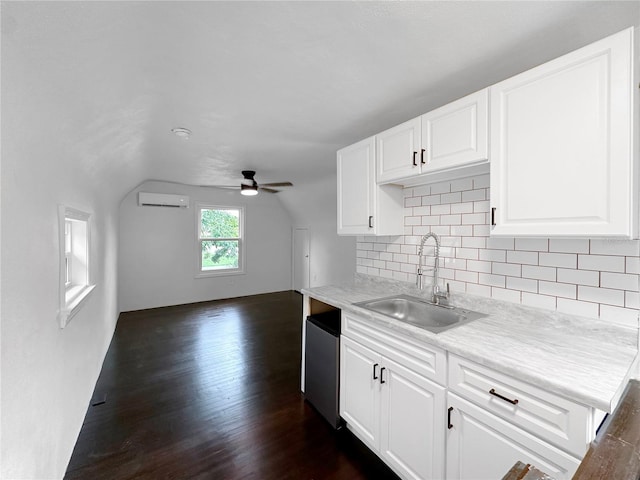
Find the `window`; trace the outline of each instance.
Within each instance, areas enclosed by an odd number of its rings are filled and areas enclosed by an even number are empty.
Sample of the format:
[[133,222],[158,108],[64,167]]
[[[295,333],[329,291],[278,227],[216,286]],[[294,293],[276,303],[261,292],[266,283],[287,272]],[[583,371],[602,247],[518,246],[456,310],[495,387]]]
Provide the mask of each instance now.
[[243,207],[224,207],[199,205],[197,211],[197,233],[198,243],[197,247],[198,265],[198,276],[202,277],[227,274],[244,273],[243,229],[244,211]]
[[94,287],[90,281],[89,257],[90,235],[90,214],[63,206],[59,206],[60,241],[60,312],[59,316],[61,328],[64,328],[80,307]]

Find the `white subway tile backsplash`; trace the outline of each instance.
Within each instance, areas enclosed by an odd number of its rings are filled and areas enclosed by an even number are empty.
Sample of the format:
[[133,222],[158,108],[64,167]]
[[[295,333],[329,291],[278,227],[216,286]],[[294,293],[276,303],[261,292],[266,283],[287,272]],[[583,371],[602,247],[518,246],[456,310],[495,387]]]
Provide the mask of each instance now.
[[640,325],[638,319],[638,312],[636,311],[619,307],[607,305],[600,305],[600,318],[605,320],[625,326],[635,328],[637,329]]
[[550,310],[556,310],[556,297],[543,295],[527,292],[522,292],[522,304],[534,307],[547,309]]
[[506,289],[525,291],[534,293],[538,293],[538,284],[537,280],[527,279],[516,277],[506,277]]
[[515,243],[513,238],[494,237],[490,237],[487,241],[487,248],[494,249],[513,250]]
[[463,203],[459,203],[453,204],[451,206],[451,213],[453,214],[472,213],[474,212],[474,204],[471,202],[467,202]]
[[462,214],[462,224],[467,225],[478,225],[486,223],[486,213],[470,213],[468,214]]
[[500,287],[504,288],[506,284],[506,276],[502,275],[479,273],[479,283],[494,287]]
[[466,285],[466,292],[470,294],[486,297],[491,297],[491,287],[487,285],[475,284],[471,283]]
[[474,236],[476,236],[489,237],[490,231],[490,226],[488,225],[474,225],[473,228]]
[[461,237],[466,236],[473,236],[474,234],[474,228],[473,226],[465,225],[458,225],[456,226],[451,226],[451,230],[450,232],[452,236],[457,236]]
[[513,277],[517,277],[521,276],[522,265],[518,264],[514,264],[494,262],[492,265],[492,273],[496,274],[512,276]]
[[640,309],[640,293],[636,292],[626,291],[625,294],[625,306],[626,308],[635,309]]
[[[486,249],[479,251],[479,256],[480,260],[496,262],[506,262],[506,250],[500,250]],[[489,239],[487,239],[487,243],[489,243]]]
[[640,258],[636,257],[627,257],[626,260],[626,265],[625,269],[626,273],[635,274],[640,274]]
[[483,174],[485,175],[481,175],[474,177],[473,176],[473,181],[474,189],[487,188],[491,187],[490,186],[490,178],[489,174]]
[[548,251],[549,244],[549,240],[547,239],[520,238],[515,238],[515,250],[535,251],[544,252]]
[[476,190],[464,191],[462,193],[462,201],[465,202],[474,201],[487,200],[486,193],[484,189],[480,190]]
[[549,239],[549,252],[560,253],[589,253],[589,239]]
[[431,187],[431,194],[438,194],[449,193],[451,190],[451,186],[450,182],[443,182],[441,183],[432,184]]
[[640,240],[630,240],[608,239],[592,239],[590,242],[590,254],[612,255],[635,256],[640,256]]
[[452,215],[454,214],[450,215],[441,215],[440,218],[440,224],[443,225],[461,225],[461,215],[459,214]]
[[449,215],[451,212],[451,205],[449,204],[441,204],[437,205],[432,205],[431,208],[431,215]]
[[492,287],[492,297],[499,300],[507,301],[515,303],[520,303],[521,296],[521,292],[513,290],[501,289],[502,288]]
[[575,299],[577,298],[577,286],[575,285],[552,282],[544,281],[540,280],[538,286],[540,294],[549,295],[559,297]]
[[527,278],[540,280],[555,281],[556,279],[556,269],[551,267],[544,267],[528,265],[522,265],[522,277]]
[[623,273],[625,270],[625,257],[621,256],[601,255],[590,255],[580,254],[578,257],[578,269],[585,270],[607,271],[612,272],[618,272]]
[[557,298],[557,311],[574,315],[583,316],[593,318],[598,318],[599,314],[599,305],[596,303],[585,302],[581,301],[563,298]]
[[[423,185],[425,186],[416,187],[412,189],[412,195],[412,196],[416,197],[420,197],[430,195],[431,193],[431,186],[429,185]],[[411,189],[405,189],[405,191],[407,190],[411,190]]]
[[541,266],[545,266],[567,268],[576,268],[577,264],[577,254],[555,253],[547,253],[541,252],[540,254],[539,263]]
[[455,193],[441,194],[441,203],[444,204],[451,204],[458,203],[462,201],[461,192],[453,192]]
[[467,190],[473,190],[473,178],[469,177],[470,178],[465,178],[457,180],[452,181],[450,185],[451,192],[455,192]]
[[466,236],[462,237],[462,241],[461,243],[462,247],[471,248],[475,248],[484,249],[486,246],[486,238],[482,237],[470,237]]
[[470,271],[485,273],[491,273],[491,262],[471,260],[466,260],[466,269]]
[[426,196],[423,196],[422,199],[421,204],[424,205],[435,205],[440,204],[440,195],[430,195]]
[[603,288],[584,286],[578,286],[578,300],[586,301],[617,306],[624,306],[624,291]]
[[455,280],[463,282],[472,283],[478,283],[478,273],[476,272],[460,270],[455,270]]
[[417,206],[413,208],[412,214],[415,216],[427,216],[431,215],[431,207],[427,205],[428,206]]
[[606,288],[610,288],[623,290],[636,291],[638,290],[638,275],[606,272],[600,272],[600,286]]
[[533,252],[513,250],[514,251],[507,251],[507,262],[510,263],[526,264],[531,265],[538,265],[539,261],[539,255],[537,252]]
[[472,248],[462,248],[462,247],[456,249],[456,254],[455,254],[457,258],[461,258],[474,260],[478,260],[478,249]]
[[421,198],[419,197],[408,197],[404,198],[404,206],[407,207],[413,207],[421,205]]
[[[441,236],[440,278],[450,284],[453,292],[465,292],[563,312],[603,319],[631,325],[640,305],[640,240],[597,239],[491,238],[490,233],[490,178],[486,175],[404,189],[404,235],[385,237],[357,236],[356,241],[356,272],[415,283],[418,260],[417,250],[421,237],[430,231]],[[429,269],[433,262],[433,242],[429,241],[425,247],[424,263]]]
[[559,268],[557,271],[557,282],[570,283],[579,285],[594,286],[599,286],[599,272],[594,271],[571,269],[565,269]]

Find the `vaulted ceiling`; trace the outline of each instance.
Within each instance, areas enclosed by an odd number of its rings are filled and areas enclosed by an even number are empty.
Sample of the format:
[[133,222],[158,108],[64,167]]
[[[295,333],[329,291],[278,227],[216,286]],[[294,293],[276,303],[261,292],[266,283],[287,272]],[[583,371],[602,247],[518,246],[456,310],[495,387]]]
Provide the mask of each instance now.
[[[2,58],[3,102],[19,101],[6,93],[18,87],[39,110],[24,110],[24,118],[13,119],[35,132],[46,128],[52,138],[87,163],[82,168],[98,172],[121,171],[128,189],[148,178],[202,185],[238,183],[241,169],[257,169],[259,182],[292,180],[298,188],[335,174],[335,150],[619,30],[640,23],[640,2],[581,1],[489,2],[479,1],[365,2],[166,2],[2,2]],[[186,127],[194,132],[188,141],[171,134],[173,127]]]

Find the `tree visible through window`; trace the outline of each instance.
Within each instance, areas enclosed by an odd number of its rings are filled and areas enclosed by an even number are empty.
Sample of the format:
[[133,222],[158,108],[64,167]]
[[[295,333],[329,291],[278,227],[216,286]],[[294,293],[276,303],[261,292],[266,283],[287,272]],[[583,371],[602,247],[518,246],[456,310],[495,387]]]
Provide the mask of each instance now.
[[199,252],[200,260],[200,272],[211,272],[238,271],[242,269],[242,209],[238,208],[216,207],[199,207],[199,216],[198,235],[200,246]]

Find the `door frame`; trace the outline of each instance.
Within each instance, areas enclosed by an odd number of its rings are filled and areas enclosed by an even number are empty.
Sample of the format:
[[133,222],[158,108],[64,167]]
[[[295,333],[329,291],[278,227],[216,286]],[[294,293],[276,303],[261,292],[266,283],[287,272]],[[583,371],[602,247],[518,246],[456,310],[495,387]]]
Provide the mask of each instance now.
[[308,226],[304,225],[297,225],[292,227],[292,243],[291,256],[292,260],[291,269],[292,276],[291,278],[292,286],[292,290],[296,291],[295,278],[296,261],[295,256],[296,251],[295,246],[296,234],[296,230],[306,230],[307,234],[307,244],[309,255],[309,265],[307,283],[310,287],[311,272],[310,263],[311,252],[310,241],[310,230]]

